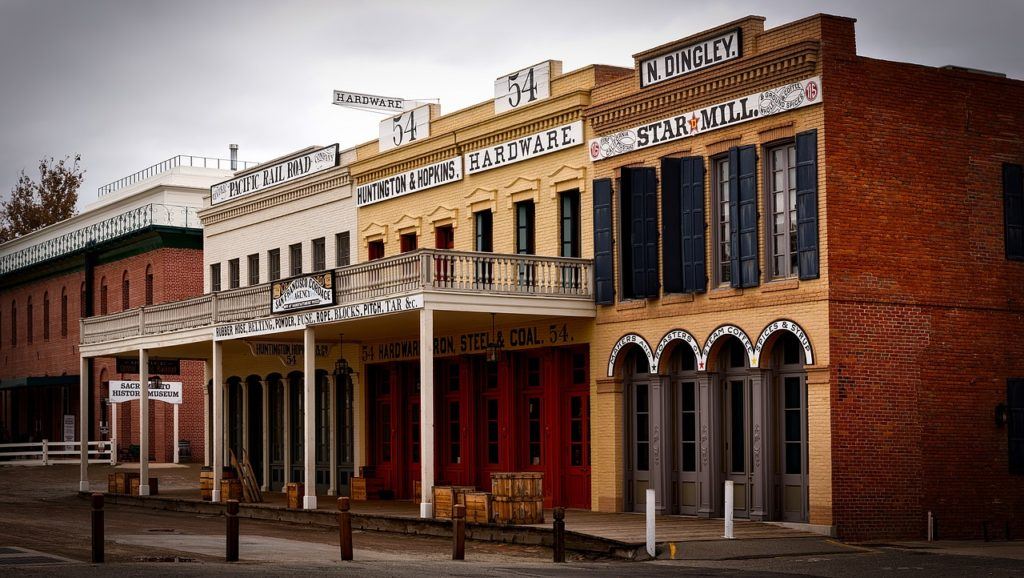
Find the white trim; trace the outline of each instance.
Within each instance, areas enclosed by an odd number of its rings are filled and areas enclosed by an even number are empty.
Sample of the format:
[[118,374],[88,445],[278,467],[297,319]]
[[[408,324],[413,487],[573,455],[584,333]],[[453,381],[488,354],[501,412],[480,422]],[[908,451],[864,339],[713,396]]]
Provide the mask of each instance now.
[[700,347],[695,337],[684,329],[673,329],[664,335],[654,352],[652,368],[656,371],[660,370],[661,357],[668,345],[674,341],[682,341],[689,345],[693,353],[698,366],[703,359]]
[[624,335],[616,342],[611,351],[609,358],[607,370],[607,377],[614,377],[615,364],[619,353],[625,346],[632,343],[637,345],[643,350],[647,357],[649,365],[649,373],[657,373],[657,368],[655,365],[655,358],[649,345],[645,338],[635,333],[629,333]]
[[776,332],[784,330],[793,334],[800,342],[804,352],[805,361],[805,365],[814,365],[814,360],[813,351],[807,333],[800,325],[793,321],[786,319],[780,319],[770,323],[762,330],[756,342],[754,349],[751,366],[756,367],[759,362],[763,348],[769,337]]

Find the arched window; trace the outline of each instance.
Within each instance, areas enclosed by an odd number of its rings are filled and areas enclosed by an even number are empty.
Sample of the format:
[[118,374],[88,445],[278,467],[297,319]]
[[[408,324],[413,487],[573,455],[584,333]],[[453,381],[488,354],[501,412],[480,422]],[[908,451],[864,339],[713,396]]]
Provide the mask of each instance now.
[[11,305],[11,316],[10,314],[11,331],[10,342],[12,347],[17,346],[17,309],[16,300],[12,300]]
[[122,310],[126,310],[129,309],[130,303],[130,284],[127,270],[124,270],[122,277],[122,284],[121,288],[122,292]]
[[44,292],[43,311],[43,338],[45,342],[50,339],[50,304],[48,292]]
[[107,295],[108,297],[107,285],[105,277],[102,277],[100,284],[100,315],[106,315],[108,311],[107,306]]
[[145,305],[152,305],[154,301],[154,281],[152,264],[147,265],[145,276]]
[[65,338],[68,334],[68,299],[66,287],[63,286],[61,296],[61,336]]
[[33,334],[33,305],[31,295],[27,301],[27,308],[26,317],[27,321],[26,330],[27,342],[32,344],[34,335]]

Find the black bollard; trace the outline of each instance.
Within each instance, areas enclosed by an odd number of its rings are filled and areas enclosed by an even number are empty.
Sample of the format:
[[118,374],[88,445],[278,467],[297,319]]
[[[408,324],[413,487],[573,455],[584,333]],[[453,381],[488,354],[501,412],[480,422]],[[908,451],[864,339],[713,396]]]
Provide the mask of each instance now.
[[565,563],[565,524],[564,519],[565,515],[565,511],[563,507],[556,507],[553,512],[554,521],[553,524],[553,561],[556,563]]
[[226,561],[231,562],[236,562],[239,558],[239,520],[238,516],[239,510],[239,502],[236,500],[227,500],[226,525]]
[[339,497],[338,501],[339,515],[338,513],[340,537],[340,552],[342,561],[349,561],[353,560],[353,551],[351,521],[349,497]]
[[104,495],[101,493],[93,493],[91,497],[92,513],[91,511],[92,534],[92,563],[104,563]]
[[453,506],[453,549],[452,560],[465,560],[465,506],[457,504]]

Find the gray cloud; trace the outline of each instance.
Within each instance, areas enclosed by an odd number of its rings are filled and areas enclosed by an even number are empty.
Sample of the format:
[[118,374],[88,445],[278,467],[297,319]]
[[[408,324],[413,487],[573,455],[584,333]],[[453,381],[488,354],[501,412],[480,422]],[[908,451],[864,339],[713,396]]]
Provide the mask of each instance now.
[[228,143],[238,142],[244,159],[265,160],[310,144],[340,142],[344,147],[375,139],[378,116],[330,105],[332,88],[417,98],[440,97],[443,111],[449,112],[489,98],[494,77],[549,57],[564,60],[566,71],[591,63],[631,65],[631,54],[748,14],[764,14],[770,28],[820,11],[857,18],[858,50],[865,56],[933,65],[955,64],[1003,72],[1014,78],[1024,78],[1024,47],[1017,29],[1024,18],[1024,3],[1014,0],[967,3],[950,0],[899,0],[851,2],[698,2],[690,0],[486,1],[393,1],[382,3],[325,1],[153,2],[50,0],[0,0],[0,195],[7,196],[20,168],[33,171],[38,158],[81,152],[87,176],[79,205],[94,199],[97,187],[176,154],[226,157]]

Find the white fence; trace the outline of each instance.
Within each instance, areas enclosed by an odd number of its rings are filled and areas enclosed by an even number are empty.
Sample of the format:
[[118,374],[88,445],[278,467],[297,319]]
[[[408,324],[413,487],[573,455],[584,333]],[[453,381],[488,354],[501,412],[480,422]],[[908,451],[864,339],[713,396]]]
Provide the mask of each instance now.
[[[36,442],[0,444],[0,465],[24,465],[28,466],[62,464],[80,464],[80,442],[51,442],[44,440]],[[111,451],[114,441],[88,441],[88,457],[89,463],[108,463],[116,466],[116,453]]]

